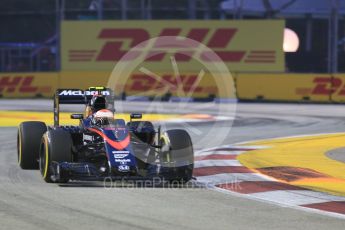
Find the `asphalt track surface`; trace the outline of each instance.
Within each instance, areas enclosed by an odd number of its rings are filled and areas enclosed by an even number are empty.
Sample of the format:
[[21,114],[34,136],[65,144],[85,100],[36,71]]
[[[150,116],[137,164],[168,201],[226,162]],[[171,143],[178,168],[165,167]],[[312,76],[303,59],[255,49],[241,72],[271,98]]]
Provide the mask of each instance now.
[[[17,129],[13,127],[0,127],[0,229],[175,229],[314,229],[344,229],[345,220],[318,214],[275,205],[203,188],[140,188],[116,187],[105,189],[102,183],[74,183],[68,186],[62,186],[44,183],[38,171],[23,171],[16,164],[16,135]],[[237,105],[236,118],[231,128],[231,122],[199,123],[187,125],[199,130],[198,134],[191,133],[196,150],[212,146],[215,142],[211,141],[200,143],[200,132],[207,136],[212,132],[224,134],[222,144],[229,144],[260,139],[297,135],[339,132],[345,132],[345,106],[341,105],[268,104],[253,104],[247,103]],[[38,101],[0,100],[0,110],[29,110],[42,111],[51,110],[52,102],[42,100]],[[196,112],[213,114],[217,105],[191,104],[182,111],[177,111],[174,102],[159,107],[160,112]],[[125,105],[127,112],[137,112],[144,111],[147,106],[144,102],[132,102]],[[177,126],[172,123],[168,128]],[[230,105],[222,104],[225,108]]]

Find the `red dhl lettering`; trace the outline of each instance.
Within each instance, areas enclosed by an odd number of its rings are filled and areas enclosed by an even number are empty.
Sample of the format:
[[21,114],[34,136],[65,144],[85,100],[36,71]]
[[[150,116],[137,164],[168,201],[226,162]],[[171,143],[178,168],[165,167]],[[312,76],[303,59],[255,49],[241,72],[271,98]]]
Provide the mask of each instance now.
[[314,95],[330,95],[334,94],[339,95],[345,95],[345,85],[342,80],[342,79],[334,77],[316,77],[312,82],[316,84],[311,93]]
[[15,76],[14,77],[10,76],[4,76],[0,78],[0,93],[12,93],[16,92],[23,93],[36,93],[40,91],[40,89],[46,91],[49,89],[50,91],[51,87],[49,86],[40,87],[34,86],[32,85],[34,80],[34,76]]
[[[148,44],[144,43],[139,49],[131,50],[130,49],[145,41],[150,39],[151,37],[147,30],[139,28],[105,28],[99,34],[98,39],[106,40],[105,43],[97,55],[96,60],[101,62],[106,61],[119,61],[126,54],[126,61],[134,60],[142,55],[145,61],[156,62],[162,61],[166,56],[168,49],[177,49],[174,55],[177,62],[189,62],[196,54],[198,54],[200,59],[206,62],[211,62],[215,61],[213,55],[209,55],[209,51],[204,51],[197,53],[199,47],[197,43],[187,44],[185,39],[177,36],[182,36],[180,28],[166,28],[161,31],[158,36],[175,36],[168,42],[164,42],[160,39],[157,39],[147,53],[140,49],[146,48]],[[185,37],[207,45],[210,48],[220,57],[222,61],[229,62],[241,62],[246,54],[246,51],[230,51],[226,49],[238,31],[236,28],[221,28],[217,29],[213,32],[207,28],[192,28]],[[72,50],[70,52],[70,61],[92,61],[95,53],[88,51],[78,50],[80,51]],[[123,44],[129,39],[129,49],[124,49]],[[212,33],[208,41],[204,41],[209,33]],[[75,56],[76,51],[79,56]]]
[[198,75],[181,75],[179,79],[172,75],[168,74],[163,75],[162,77],[158,79],[153,77],[148,76],[145,74],[133,74],[128,82],[126,83],[125,90],[129,92],[145,92],[149,93],[150,91],[153,93],[168,93],[166,92],[174,93],[180,90],[187,95],[191,91],[194,93],[199,93],[203,92],[212,93],[216,93],[216,87],[204,87],[198,84]]

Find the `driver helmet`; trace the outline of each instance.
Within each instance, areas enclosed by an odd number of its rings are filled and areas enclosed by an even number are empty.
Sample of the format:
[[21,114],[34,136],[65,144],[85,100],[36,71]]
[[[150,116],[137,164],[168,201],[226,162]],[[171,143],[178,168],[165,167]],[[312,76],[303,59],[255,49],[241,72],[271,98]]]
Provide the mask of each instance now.
[[90,106],[93,114],[94,113],[95,113],[100,110],[105,109],[106,109],[106,98],[102,95],[94,95],[90,101]]
[[102,109],[93,114],[93,124],[99,126],[109,125],[113,123],[114,121],[114,113],[111,111],[107,109]]

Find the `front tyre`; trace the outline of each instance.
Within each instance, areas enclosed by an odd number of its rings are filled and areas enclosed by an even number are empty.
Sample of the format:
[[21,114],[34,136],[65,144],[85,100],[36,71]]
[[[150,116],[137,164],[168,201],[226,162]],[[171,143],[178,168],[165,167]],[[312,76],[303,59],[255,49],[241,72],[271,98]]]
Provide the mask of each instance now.
[[60,163],[63,162],[72,162],[72,148],[73,144],[72,139],[70,133],[63,130],[57,129],[55,130],[53,129],[48,131],[43,135],[40,149],[39,160],[40,171],[43,178],[47,183],[57,182],[64,183],[69,180],[55,181],[52,180],[53,171],[52,162]]
[[22,122],[19,126],[17,136],[17,152],[18,162],[19,166],[23,169],[38,169],[39,167],[38,161],[39,157],[39,152],[41,140],[43,135],[47,130],[45,123],[37,121],[30,121],[26,122]]
[[189,181],[192,177],[194,165],[194,153],[191,139],[188,133],[185,130],[177,129],[166,131],[162,136],[161,140],[162,150],[160,155],[161,169],[161,174],[167,179],[171,182],[176,181],[184,183]]

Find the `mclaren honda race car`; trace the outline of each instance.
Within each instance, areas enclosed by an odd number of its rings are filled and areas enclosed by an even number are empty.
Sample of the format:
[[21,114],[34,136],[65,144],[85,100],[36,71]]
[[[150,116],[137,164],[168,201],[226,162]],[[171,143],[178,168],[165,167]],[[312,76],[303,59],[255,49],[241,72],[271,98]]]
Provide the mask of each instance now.
[[[19,165],[23,169],[39,169],[44,181],[49,182],[66,183],[71,180],[103,180],[109,178],[113,180],[133,180],[150,179],[158,177],[168,181],[178,181],[183,183],[188,181],[192,178],[194,154],[190,136],[185,130],[175,129],[162,132],[160,126],[156,130],[150,121],[141,121],[142,114],[130,114],[130,121],[126,124],[123,119],[115,119],[114,99],[112,91],[104,87],[92,87],[87,90],[63,89],[57,90],[54,99],[54,126],[47,126],[44,122],[34,121],[27,121],[20,124],[18,129],[17,144]],[[85,114],[71,114],[71,119],[80,119],[79,126],[65,126],[59,125],[59,104],[85,104]]]

